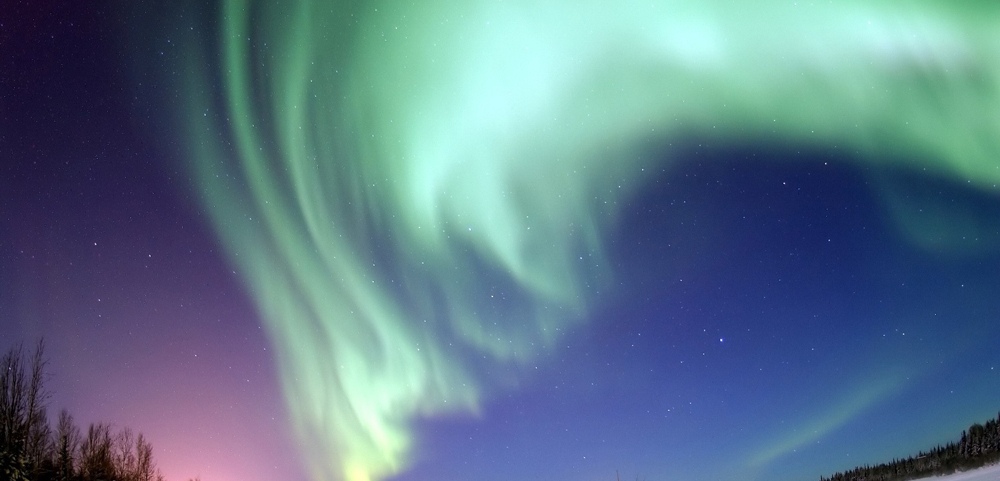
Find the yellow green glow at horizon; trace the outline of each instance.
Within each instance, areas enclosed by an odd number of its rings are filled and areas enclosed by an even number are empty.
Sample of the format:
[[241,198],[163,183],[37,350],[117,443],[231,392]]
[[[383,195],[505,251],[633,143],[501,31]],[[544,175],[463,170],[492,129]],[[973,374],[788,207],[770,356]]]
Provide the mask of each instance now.
[[608,283],[602,241],[620,207],[641,185],[655,159],[650,150],[687,137],[734,143],[765,141],[843,150],[860,161],[889,164],[947,177],[993,192],[1000,178],[1000,2],[873,1],[869,2],[493,0],[354,3],[321,1],[275,2],[230,0],[221,5],[212,42],[190,47],[183,95],[194,171],[208,212],[262,313],[277,351],[285,397],[314,480],[378,480],[407,468],[414,450],[412,424],[416,418],[451,412],[474,412],[491,390],[516,382],[516,367],[545,353],[566,329],[581,321]]

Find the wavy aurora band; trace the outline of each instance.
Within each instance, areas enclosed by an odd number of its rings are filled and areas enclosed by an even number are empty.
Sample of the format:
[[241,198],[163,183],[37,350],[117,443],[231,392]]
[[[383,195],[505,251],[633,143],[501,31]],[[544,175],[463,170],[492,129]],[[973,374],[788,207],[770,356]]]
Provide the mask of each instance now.
[[642,185],[645,170],[671,160],[649,152],[687,138],[734,144],[758,142],[837,149],[857,160],[946,177],[994,193],[1000,174],[1000,3],[989,1],[776,2],[772,1],[468,1],[375,2],[231,0],[206,15],[210,33],[193,29],[185,44],[180,113],[187,131],[191,168],[216,229],[259,308],[276,349],[282,385],[311,476],[317,480],[370,481],[399,473],[413,459],[414,419],[450,412],[474,412],[491,391],[515,387],[518,366],[539,358],[597,302],[612,273],[604,264],[602,238],[614,226],[616,213]]

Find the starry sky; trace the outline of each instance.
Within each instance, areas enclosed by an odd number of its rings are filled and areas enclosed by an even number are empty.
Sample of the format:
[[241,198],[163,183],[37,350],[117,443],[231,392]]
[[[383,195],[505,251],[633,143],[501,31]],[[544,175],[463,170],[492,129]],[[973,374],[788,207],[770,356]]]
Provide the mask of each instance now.
[[1000,8],[989,3],[885,2],[703,2],[436,1],[422,2],[142,2],[110,4],[10,1],[0,7],[0,349],[44,338],[50,364],[51,416],[64,407],[82,424],[103,420],[144,432],[167,479],[392,481],[549,479],[748,480],[810,480],[861,464],[885,461],[951,440],[969,424],[995,416],[1000,406],[1000,120],[1000,47],[995,34]]

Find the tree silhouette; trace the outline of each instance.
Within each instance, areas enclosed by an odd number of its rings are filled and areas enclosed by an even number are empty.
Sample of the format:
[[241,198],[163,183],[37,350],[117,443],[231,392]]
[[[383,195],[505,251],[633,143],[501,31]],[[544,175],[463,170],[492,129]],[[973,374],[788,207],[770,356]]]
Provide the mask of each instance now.
[[72,481],[74,474],[74,467],[77,462],[80,443],[80,433],[71,416],[65,409],[60,414],[56,433],[55,444],[55,457],[54,464],[56,481]]
[[61,411],[54,431],[49,425],[46,415],[49,394],[44,387],[46,361],[44,355],[44,343],[39,342],[31,356],[27,357],[21,345],[11,349],[0,359],[0,480],[19,481],[164,481],[153,459],[151,443],[140,433],[135,435],[131,429],[125,428],[115,432],[108,423],[91,424],[83,437],[68,411]]
[[904,459],[898,459],[874,466],[865,466],[835,474],[829,478],[821,477],[820,481],[904,481],[936,475],[949,474],[957,471],[977,468],[1000,461],[1000,412],[997,417],[982,424],[974,424],[966,431],[962,432],[957,444],[949,443]]
[[110,425],[103,423],[91,424],[81,446],[79,474],[82,481],[101,481],[113,479],[117,473],[112,453],[113,446]]
[[18,346],[9,350],[0,361],[0,472],[12,481],[18,481],[36,478],[41,474],[42,460],[47,453],[47,444],[49,433],[45,417],[45,409],[49,394],[43,389],[44,375],[44,342],[39,342],[29,365],[25,365],[23,348]]

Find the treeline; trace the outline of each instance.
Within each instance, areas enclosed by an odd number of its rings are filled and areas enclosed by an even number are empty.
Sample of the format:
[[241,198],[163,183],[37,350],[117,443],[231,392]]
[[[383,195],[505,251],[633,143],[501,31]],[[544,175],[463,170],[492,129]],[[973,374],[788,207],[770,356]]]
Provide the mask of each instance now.
[[938,446],[928,452],[921,452],[917,455],[874,466],[864,466],[826,478],[821,476],[819,481],[903,481],[938,475],[943,475],[977,468],[1000,461],[1000,412],[997,417],[982,424],[973,424],[967,431],[963,431],[958,444],[951,442],[943,446]]
[[164,481],[152,457],[152,446],[141,434],[135,435],[128,427],[116,431],[107,423],[92,424],[83,433],[64,409],[53,427],[47,419],[47,404],[50,394],[44,387],[46,362],[43,351],[43,343],[39,342],[33,353],[28,357],[21,347],[11,348],[0,361],[0,479],[14,481]]

